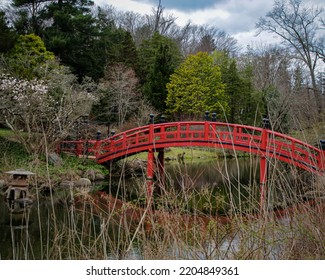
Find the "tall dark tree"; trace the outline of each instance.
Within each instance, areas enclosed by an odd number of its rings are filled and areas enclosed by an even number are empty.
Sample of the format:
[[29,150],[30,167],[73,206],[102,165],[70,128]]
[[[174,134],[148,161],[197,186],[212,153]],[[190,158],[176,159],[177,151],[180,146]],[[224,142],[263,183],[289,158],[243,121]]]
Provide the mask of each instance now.
[[48,0],[12,0],[12,6],[14,7],[16,15],[14,22],[15,29],[21,34],[26,34],[33,33],[37,35],[41,35],[44,27],[43,22],[40,17],[40,15],[45,8],[47,4],[54,1]]
[[4,53],[8,51],[13,47],[14,43],[15,40],[17,36],[13,29],[9,27],[7,23],[7,19],[4,12],[0,11],[0,53]]
[[83,0],[73,0],[67,1],[59,0],[48,5],[46,10],[43,14],[42,19],[53,23],[44,30],[44,40],[48,49],[56,54],[63,63],[71,67],[73,72],[81,78],[85,76],[96,77],[98,76],[96,62],[98,61],[94,49],[94,43],[98,37],[98,29],[96,25],[96,20],[91,13],[91,6],[93,5],[93,1]]
[[138,58],[136,47],[130,33],[122,29],[110,28],[106,28],[102,33],[101,31],[100,37],[97,43],[103,46],[103,54],[102,58],[105,57],[107,64],[112,65],[118,63],[123,63],[123,64],[133,68],[136,68]]
[[229,104],[229,108],[228,121],[232,123],[239,123],[250,124],[253,120],[252,112],[256,111],[256,103],[252,95],[253,91],[252,82],[252,74],[248,67],[245,67],[241,72],[237,67],[237,61],[229,56],[228,52],[216,51],[211,54],[215,63],[220,67],[221,71],[222,81],[225,85],[225,93],[228,99]]
[[139,53],[140,70],[139,71],[140,80],[143,87],[143,94],[156,110],[164,111],[166,107],[165,102],[167,95],[166,83],[167,84],[170,76],[181,62],[181,54],[175,43],[170,39],[163,36],[156,32],[151,39],[144,41],[140,48]]

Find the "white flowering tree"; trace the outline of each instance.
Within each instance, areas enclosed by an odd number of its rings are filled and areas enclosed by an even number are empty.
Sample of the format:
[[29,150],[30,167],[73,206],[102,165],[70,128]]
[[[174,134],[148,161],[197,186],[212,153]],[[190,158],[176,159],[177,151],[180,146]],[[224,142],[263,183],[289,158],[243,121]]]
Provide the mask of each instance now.
[[68,135],[71,128],[77,119],[81,116],[89,113],[94,97],[91,93],[94,90],[90,81],[80,85],[77,81],[75,76],[71,74],[68,68],[59,64],[53,53],[47,51],[41,38],[33,34],[27,35],[20,35],[10,52],[0,58],[0,115],[1,113],[0,121],[15,132],[17,138],[25,147],[28,152],[36,154],[44,152],[46,148],[50,149],[53,148],[56,141]]
[[0,74],[0,111],[3,117],[2,120],[15,134],[17,138],[25,147],[28,152],[37,154],[45,151],[45,148],[53,148],[56,141],[66,136],[74,123],[80,116],[89,113],[92,104],[95,99],[93,95],[89,92],[89,87],[84,87],[76,83],[74,76],[64,71],[64,68],[60,67],[51,71],[51,75],[44,75],[45,80],[35,79],[31,80],[19,79],[7,74]]

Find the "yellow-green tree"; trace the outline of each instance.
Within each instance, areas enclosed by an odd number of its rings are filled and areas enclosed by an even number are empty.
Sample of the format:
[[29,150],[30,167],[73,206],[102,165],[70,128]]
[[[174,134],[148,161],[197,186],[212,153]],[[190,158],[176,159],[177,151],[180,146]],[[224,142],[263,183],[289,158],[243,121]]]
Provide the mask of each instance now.
[[37,72],[40,67],[50,61],[54,61],[55,57],[53,53],[46,50],[44,43],[40,37],[34,34],[30,34],[26,35],[20,35],[17,40],[14,46],[10,51],[8,55],[8,63],[10,72],[14,75],[24,79],[32,79],[38,76]]
[[166,101],[167,108],[167,112],[172,114],[195,117],[196,116],[202,116],[205,111],[216,112],[219,118],[222,118],[227,115],[229,109],[227,96],[225,94],[225,85],[222,81],[221,72],[219,66],[215,65],[213,58],[208,53],[200,52],[194,55],[190,55],[170,77],[170,82],[166,85],[168,93]]

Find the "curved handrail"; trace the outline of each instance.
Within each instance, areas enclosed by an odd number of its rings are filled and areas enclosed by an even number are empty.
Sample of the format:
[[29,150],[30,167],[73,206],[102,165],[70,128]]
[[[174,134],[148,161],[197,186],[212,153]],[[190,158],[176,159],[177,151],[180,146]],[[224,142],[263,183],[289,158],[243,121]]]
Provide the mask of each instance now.
[[270,130],[251,126],[218,122],[210,122],[206,121],[202,122],[193,121],[191,122],[176,122],[153,124],[148,125],[128,130],[115,135],[107,139],[98,141],[94,140],[86,141],[81,140],[77,141],[63,141],[66,145],[70,144],[75,146],[74,153],[81,155],[86,153],[95,157],[98,163],[102,164],[108,162],[113,161],[138,153],[152,149],[157,150],[168,147],[191,146],[200,146],[226,149],[230,149],[252,153],[271,158],[275,158],[302,168],[312,172],[323,172],[325,168],[323,151],[298,139]]

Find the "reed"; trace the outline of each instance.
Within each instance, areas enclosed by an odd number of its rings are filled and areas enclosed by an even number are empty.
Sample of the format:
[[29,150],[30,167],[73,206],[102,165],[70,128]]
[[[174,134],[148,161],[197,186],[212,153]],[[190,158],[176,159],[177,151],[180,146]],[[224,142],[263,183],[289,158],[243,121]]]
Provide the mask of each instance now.
[[[219,160],[215,159],[211,165],[215,173],[219,174],[225,187],[222,192],[218,190],[218,186],[200,185],[200,170],[193,176],[189,171],[190,166],[186,164],[174,163],[174,171],[177,177],[166,174],[166,179],[164,184],[158,179],[155,184],[154,201],[148,202],[145,176],[134,181],[131,189],[126,183],[122,166],[121,175],[114,189],[110,188],[107,192],[95,192],[88,189],[69,189],[60,194],[43,197],[39,192],[40,188],[36,184],[34,207],[28,208],[18,217],[10,216],[9,239],[12,245],[0,254],[1,259],[72,259],[76,260],[89,259],[264,259],[325,259],[325,204],[322,198],[325,193],[324,180],[321,176],[307,173],[273,159],[268,161],[268,189],[267,212],[260,213],[259,208],[258,160],[253,156],[247,157],[250,177],[246,183],[242,182],[242,167],[234,150],[234,165],[228,165],[230,159]],[[53,184],[50,173],[47,173],[49,184]]]

